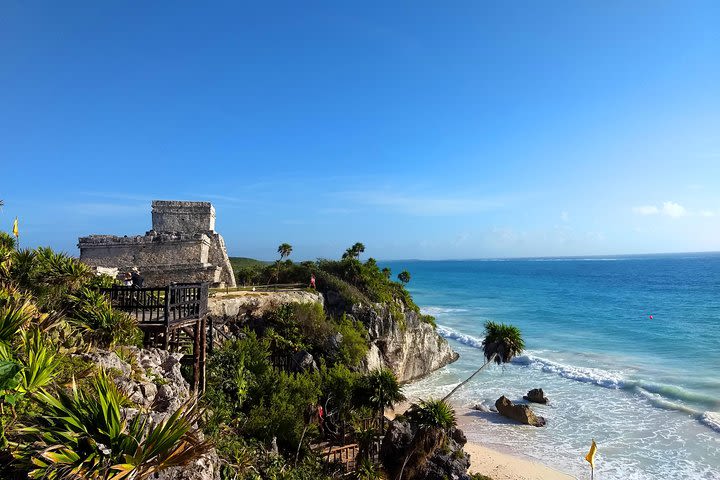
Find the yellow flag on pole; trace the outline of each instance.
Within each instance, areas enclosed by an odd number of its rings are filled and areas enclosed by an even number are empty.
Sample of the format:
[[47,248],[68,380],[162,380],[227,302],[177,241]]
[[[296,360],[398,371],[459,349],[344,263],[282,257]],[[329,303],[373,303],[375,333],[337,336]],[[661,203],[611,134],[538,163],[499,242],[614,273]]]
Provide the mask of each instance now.
[[594,469],[594,460],[597,448],[594,440],[593,438],[592,443],[590,449],[588,453],[585,457],[586,461],[588,461],[593,469]]
[[16,238],[19,237],[18,220],[18,218],[16,217],[13,224],[13,234]]

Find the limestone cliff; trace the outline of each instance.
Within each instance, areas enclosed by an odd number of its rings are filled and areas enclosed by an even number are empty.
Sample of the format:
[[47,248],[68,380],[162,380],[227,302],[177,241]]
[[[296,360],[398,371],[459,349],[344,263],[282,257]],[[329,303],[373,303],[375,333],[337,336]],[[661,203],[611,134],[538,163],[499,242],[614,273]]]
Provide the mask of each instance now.
[[432,325],[422,320],[420,315],[414,311],[406,309],[399,314],[394,314],[385,306],[377,305],[371,306],[354,305],[352,311],[352,316],[361,321],[368,327],[371,342],[370,349],[366,358],[366,367],[370,370],[382,367],[390,368],[401,383],[406,383],[420,378],[456,360],[459,355],[451,349],[447,341],[438,334]]
[[296,303],[319,302],[325,306],[326,310],[336,315],[346,314],[361,322],[367,327],[370,341],[370,348],[365,361],[366,368],[373,369],[384,367],[390,368],[396,375],[400,382],[405,383],[418,379],[458,359],[458,354],[452,350],[445,339],[438,335],[432,325],[422,320],[420,315],[398,303],[394,310],[382,304],[368,305],[359,304],[351,305],[339,303],[340,297],[326,291],[325,295],[315,292],[301,291],[285,291],[283,292],[233,292],[229,294],[217,294],[209,300],[209,314],[219,325],[231,322],[242,322],[254,317],[259,317],[269,310],[285,303]]

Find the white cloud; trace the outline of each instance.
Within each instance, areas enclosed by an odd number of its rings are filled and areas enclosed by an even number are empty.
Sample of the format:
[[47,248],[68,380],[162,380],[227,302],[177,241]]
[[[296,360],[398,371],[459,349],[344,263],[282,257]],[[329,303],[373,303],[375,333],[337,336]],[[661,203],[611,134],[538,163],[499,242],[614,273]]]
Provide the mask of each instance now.
[[637,206],[632,208],[632,210],[635,214],[644,215],[664,215],[672,218],[687,217],[698,217],[711,218],[720,215],[720,210],[707,209],[693,210],[695,209],[688,210],[683,206],[675,202],[667,201],[660,206],[651,205]]
[[562,211],[560,217],[563,222],[568,222],[569,220],[569,215],[567,211]]
[[663,203],[662,213],[668,216],[675,218],[683,216],[687,214],[687,212],[685,208],[677,203],[669,201]]
[[646,206],[643,206],[633,207],[633,212],[637,214],[644,215],[655,215],[659,213],[659,209],[655,206],[650,205]]

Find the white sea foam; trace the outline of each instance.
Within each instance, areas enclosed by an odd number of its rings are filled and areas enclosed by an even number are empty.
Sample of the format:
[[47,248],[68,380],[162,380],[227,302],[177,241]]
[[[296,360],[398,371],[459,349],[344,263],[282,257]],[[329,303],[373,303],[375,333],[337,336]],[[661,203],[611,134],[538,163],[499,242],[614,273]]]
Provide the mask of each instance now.
[[432,315],[434,316],[452,313],[465,312],[467,311],[467,309],[461,308],[449,308],[433,306],[426,306],[421,308],[421,313],[428,315]]
[[720,412],[704,412],[698,417],[699,422],[707,426],[716,432],[720,433]]
[[565,378],[585,383],[590,383],[607,388],[619,389],[625,387],[625,382],[621,374],[612,372],[597,368],[571,366],[538,357],[528,354],[515,358],[512,363],[518,365],[526,366],[539,369],[544,372],[558,375]]
[[[619,372],[614,372],[598,368],[571,366],[540,357],[528,353],[517,357],[511,362],[515,365],[536,369],[568,379],[584,383],[589,383],[605,388],[630,390],[638,393],[648,400],[655,407],[682,412],[692,415],[702,424],[720,433],[720,412],[702,412],[684,404],[671,400],[688,401],[712,401],[712,398],[689,391],[676,386],[653,383],[627,379]],[[444,337],[475,348],[482,349],[482,338],[464,334],[446,326],[438,325],[437,332]]]
[[437,330],[438,334],[445,338],[452,339],[466,345],[477,348],[481,349],[483,339],[469,335],[463,334],[451,328],[440,325],[438,325]]

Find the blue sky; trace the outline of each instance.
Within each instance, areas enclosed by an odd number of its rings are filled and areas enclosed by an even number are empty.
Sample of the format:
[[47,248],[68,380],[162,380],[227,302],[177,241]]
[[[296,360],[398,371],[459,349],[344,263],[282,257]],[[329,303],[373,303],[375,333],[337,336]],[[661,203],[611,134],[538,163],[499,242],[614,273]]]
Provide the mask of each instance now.
[[291,242],[297,260],[336,256],[357,240],[376,258],[474,258],[720,250],[720,2],[650,1],[396,2],[4,2],[0,9],[0,198],[5,200],[0,223],[6,231],[17,214],[24,246],[47,245],[76,254],[77,237],[92,233],[141,234],[150,228],[151,199],[212,200],[231,255],[273,258],[279,242]]

